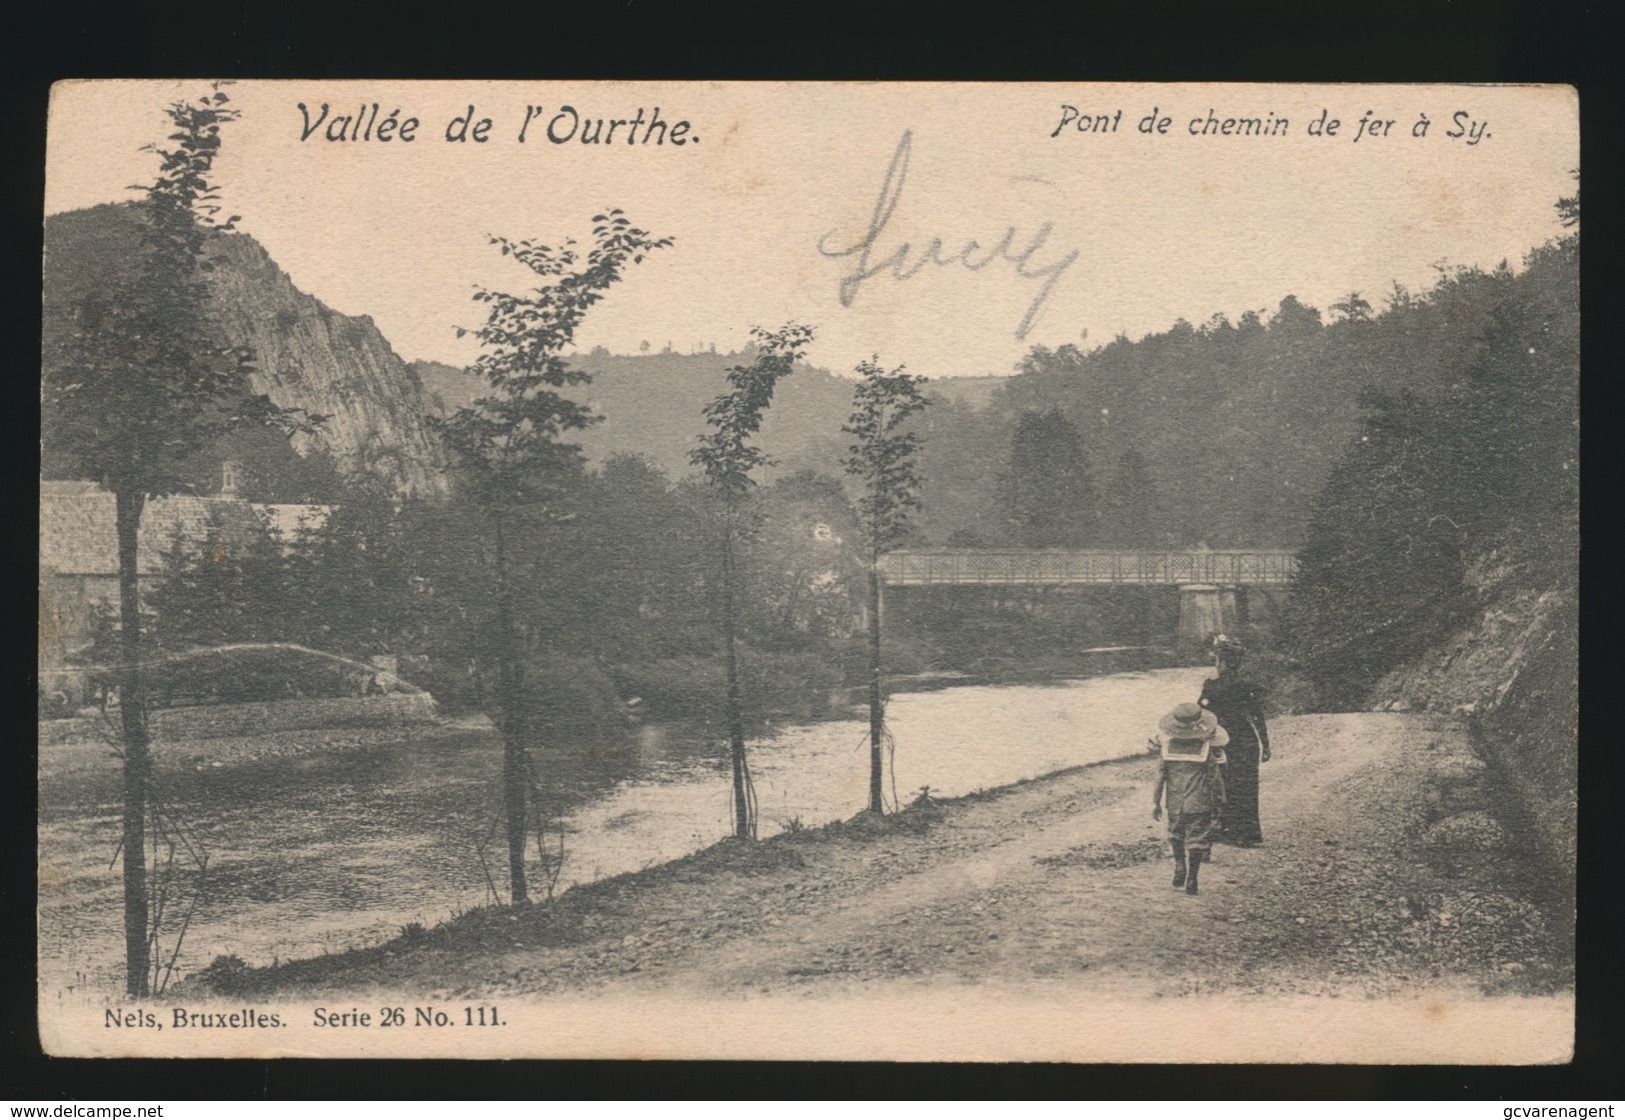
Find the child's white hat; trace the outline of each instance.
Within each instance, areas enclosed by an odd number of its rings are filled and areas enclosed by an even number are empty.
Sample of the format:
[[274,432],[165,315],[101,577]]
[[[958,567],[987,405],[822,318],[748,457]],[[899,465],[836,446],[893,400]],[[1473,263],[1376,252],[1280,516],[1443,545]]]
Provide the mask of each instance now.
[[1212,712],[1205,711],[1195,703],[1186,702],[1177,706],[1159,721],[1159,728],[1172,739],[1205,741],[1213,738],[1217,733],[1219,725],[1217,718]]

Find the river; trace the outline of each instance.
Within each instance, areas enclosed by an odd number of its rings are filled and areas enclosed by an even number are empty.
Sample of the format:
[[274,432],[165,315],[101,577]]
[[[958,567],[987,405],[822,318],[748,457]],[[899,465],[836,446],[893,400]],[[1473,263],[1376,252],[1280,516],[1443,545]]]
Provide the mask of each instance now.
[[[174,967],[177,978],[223,954],[260,965],[388,940],[413,921],[428,926],[493,900],[488,879],[506,887],[494,805],[500,753],[489,729],[456,736],[410,737],[379,747],[165,775],[166,811],[208,855],[207,891],[194,914]],[[1176,703],[1196,697],[1205,669],[1185,668],[1122,673],[1044,685],[967,685],[893,695],[886,720],[894,741],[895,793],[905,805],[927,786],[934,797],[951,797],[1142,752],[1158,717]],[[557,890],[682,857],[730,834],[730,785],[721,743],[680,729],[644,726],[608,766],[585,767],[569,781],[560,809],[565,856]],[[116,998],[122,982],[120,877],[108,864],[119,834],[115,764],[92,787],[67,794],[42,779],[40,835],[40,991],[48,999]],[[867,803],[868,720],[843,719],[783,727],[749,748],[762,836],[850,817]]]

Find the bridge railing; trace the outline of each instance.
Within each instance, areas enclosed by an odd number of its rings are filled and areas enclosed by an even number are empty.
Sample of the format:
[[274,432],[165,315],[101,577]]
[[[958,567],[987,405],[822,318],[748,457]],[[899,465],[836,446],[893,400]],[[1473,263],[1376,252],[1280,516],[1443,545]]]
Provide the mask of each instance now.
[[883,581],[892,586],[943,584],[1022,585],[1105,584],[1163,585],[1212,584],[1223,586],[1285,586],[1296,574],[1296,556],[1286,550],[1234,550],[1212,551],[1159,550],[1004,550],[901,550],[883,555],[880,566]]

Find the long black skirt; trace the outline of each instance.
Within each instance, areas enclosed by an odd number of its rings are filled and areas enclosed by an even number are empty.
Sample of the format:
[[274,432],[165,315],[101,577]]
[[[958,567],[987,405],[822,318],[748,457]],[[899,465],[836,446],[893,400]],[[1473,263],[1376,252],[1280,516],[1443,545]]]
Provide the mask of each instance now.
[[1254,844],[1262,841],[1258,802],[1260,750],[1257,740],[1250,736],[1235,736],[1224,749],[1227,759],[1225,778],[1226,788],[1226,801],[1222,815],[1222,840],[1235,844]]

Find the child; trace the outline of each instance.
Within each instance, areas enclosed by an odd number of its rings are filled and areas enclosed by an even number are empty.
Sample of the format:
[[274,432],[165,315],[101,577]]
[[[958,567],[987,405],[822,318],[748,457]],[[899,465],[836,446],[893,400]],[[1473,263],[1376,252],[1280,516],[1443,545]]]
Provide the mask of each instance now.
[[1164,789],[1167,793],[1167,827],[1176,865],[1172,886],[1184,886],[1187,894],[1197,895],[1199,866],[1210,851],[1212,833],[1225,802],[1222,749],[1229,737],[1211,712],[1207,712],[1194,703],[1182,703],[1159,722],[1159,729],[1168,737],[1166,742],[1157,737],[1151,740],[1160,753],[1161,761],[1154,796],[1153,820],[1162,819]]

